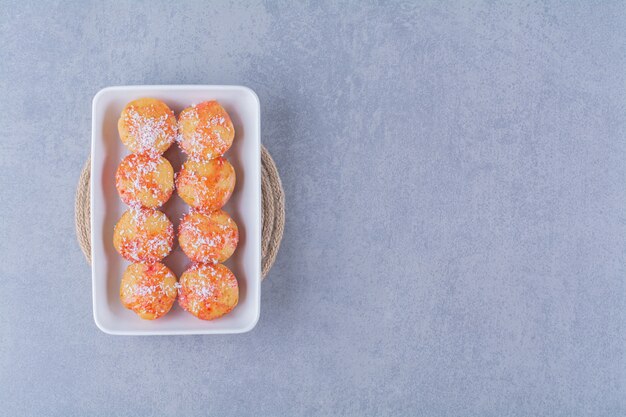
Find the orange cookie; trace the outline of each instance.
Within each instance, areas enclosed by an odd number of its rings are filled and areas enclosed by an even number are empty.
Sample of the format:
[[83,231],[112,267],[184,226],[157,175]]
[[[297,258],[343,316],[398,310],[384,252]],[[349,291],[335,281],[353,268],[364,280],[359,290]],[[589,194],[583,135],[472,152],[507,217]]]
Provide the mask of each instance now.
[[192,261],[199,262],[222,262],[228,259],[235,251],[238,241],[238,228],[236,224],[226,212],[220,210],[210,213],[192,212],[186,215],[182,220],[179,226],[179,230],[178,240],[181,248],[184,252]]
[[166,104],[159,100],[152,98],[141,98],[131,102],[126,105],[121,114],[118,123],[118,129],[121,140],[128,149],[133,153],[159,155],[165,152],[176,139],[177,131],[177,123],[173,112]]
[[239,294],[237,281],[234,275],[228,268],[221,264],[195,264],[181,275],[178,302],[182,308],[199,318],[205,320],[212,320],[227,314],[237,305]]
[[143,209],[132,209],[125,212],[115,226],[113,241],[114,246],[121,256],[132,262],[152,262],[159,261],[169,254],[173,246],[174,230],[173,226],[165,214],[157,210]]
[[176,278],[170,269],[161,263],[157,262],[151,264],[141,263],[130,264],[123,275],[120,287],[120,299],[124,307],[133,311],[143,319],[150,320],[156,319],[166,314],[171,308],[177,296]]
[[123,202],[132,207],[138,207],[155,208],[160,206],[166,202],[171,196],[174,190],[173,169],[168,160],[160,156],[153,158],[146,155],[131,154],[124,158],[118,168],[116,174],[116,187]]
[[216,101],[208,101],[186,108],[179,114],[178,127],[179,134],[178,139],[181,149],[188,155],[190,159],[199,160],[206,160],[222,156],[231,146],[235,135],[233,124],[226,110]]
[[225,159],[222,157],[203,162],[188,160],[183,166],[176,179],[176,186],[179,195],[187,204],[196,209],[204,211],[213,211],[221,208],[228,200],[232,194],[236,180],[236,176],[233,166]]

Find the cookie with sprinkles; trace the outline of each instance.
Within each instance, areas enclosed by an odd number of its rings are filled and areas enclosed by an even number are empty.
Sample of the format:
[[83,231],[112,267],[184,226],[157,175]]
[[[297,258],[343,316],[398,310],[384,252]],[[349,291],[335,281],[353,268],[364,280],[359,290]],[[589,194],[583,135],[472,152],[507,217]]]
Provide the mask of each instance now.
[[212,320],[220,317],[230,312],[237,305],[239,297],[238,283],[233,273],[225,266],[221,264],[195,264],[182,274],[179,283],[179,294],[178,301],[181,307],[195,316],[203,320]]
[[173,111],[163,102],[157,99],[151,98],[140,98],[127,104],[123,110],[118,121],[118,129],[121,140],[124,144],[132,153],[143,154],[149,154],[153,156],[160,155],[164,153],[176,139],[177,131],[177,122]]
[[122,277],[120,288],[120,299],[125,308],[129,309],[136,313],[140,318],[147,320],[153,320],[163,316],[170,310],[177,296],[177,283],[176,278],[170,269],[161,263],[156,262],[154,263],[136,263],[129,265]]
[[199,262],[223,262],[229,258],[235,251],[239,237],[237,225],[227,213],[221,210],[208,213],[191,212],[184,216],[179,225],[178,232],[178,239],[180,246],[183,251],[192,261]]
[[212,211],[217,210],[224,206],[231,196],[235,186],[236,180],[236,176],[234,168],[225,158],[220,157],[206,161],[199,161],[189,160],[184,163],[181,171],[177,174],[176,181],[176,186],[179,196],[189,205],[193,208],[202,211]]
[[182,150],[188,155],[190,159],[199,160],[206,160],[215,158],[221,156],[231,147],[235,133],[234,127],[230,117],[224,108],[216,101],[208,101],[186,108],[179,114],[178,123],[178,130],[179,134],[177,139]]
[[120,197],[123,202],[132,207],[156,208],[164,204],[172,195],[174,188],[174,171],[169,161],[161,156],[153,157],[146,155],[134,154],[130,154],[123,159],[116,172],[116,187]]
[[138,208],[132,208],[123,214],[114,229],[113,243],[115,248],[122,257],[127,260],[133,262],[154,262],[159,261],[169,254],[173,247],[174,233],[174,228],[172,224],[165,214],[157,210]]

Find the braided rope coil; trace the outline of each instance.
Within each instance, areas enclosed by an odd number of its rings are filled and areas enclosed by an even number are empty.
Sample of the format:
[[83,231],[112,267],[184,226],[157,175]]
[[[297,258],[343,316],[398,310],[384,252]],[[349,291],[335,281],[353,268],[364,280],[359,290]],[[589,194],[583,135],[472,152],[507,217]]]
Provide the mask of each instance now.
[[[262,168],[262,278],[265,278],[275,261],[282,239],[285,220],[285,199],[284,190],[275,163],[266,148],[262,145],[261,159]],[[90,191],[91,161],[89,157],[84,166],[79,179],[75,200],[75,222],[77,238],[82,251],[88,263],[91,264],[91,234],[90,211]]]

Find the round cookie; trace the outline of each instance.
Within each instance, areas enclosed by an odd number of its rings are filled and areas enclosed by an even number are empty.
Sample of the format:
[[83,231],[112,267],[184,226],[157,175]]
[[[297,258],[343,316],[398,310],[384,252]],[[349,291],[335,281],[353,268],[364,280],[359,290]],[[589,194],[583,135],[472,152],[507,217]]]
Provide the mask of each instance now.
[[166,104],[159,100],[152,98],[140,98],[127,104],[123,110],[118,121],[118,129],[121,140],[128,149],[133,153],[143,154],[146,153],[155,156],[164,153],[176,139],[177,131],[177,123],[173,112]]
[[178,239],[180,246],[183,251],[192,261],[199,262],[222,262],[228,259],[235,251],[238,241],[238,228],[236,224],[228,214],[221,210],[209,213],[191,212],[184,216],[179,225],[178,232]]
[[121,161],[116,173],[116,187],[120,197],[124,203],[132,207],[157,208],[166,202],[172,195],[174,188],[174,174],[173,169],[168,160],[160,156],[153,158],[146,155],[134,154],[130,154]]
[[180,276],[178,302],[182,308],[199,318],[205,320],[212,320],[220,317],[229,312],[237,305],[239,295],[238,284],[234,275],[228,268],[221,264],[194,264]]
[[159,261],[169,254],[173,246],[174,232],[174,228],[172,224],[165,214],[157,210],[143,209],[130,209],[124,213],[116,225],[114,231],[113,243],[115,248],[123,258],[132,262],[154,262]]
[[235,134],[233,125],[229,115],[223,107],[216,101],[208,101],[186,108],[180,113],[178,121],[178,127],[179,135],[177,139],[182,150],[188,155],[190,159],[199,160],[206,160],[221,156],[231,147]]
[[193,208],[204,211],[213,211],[221,208],[228,200],[232,194],[236,181],[236,176],[233,166],[225,159],[220,157],[212,160],[202,162],[198,161],[188,160],[183,166],[176,179],[176,186],[179,196],[189,205]]
[[120,299],[125,308],[130,309],[143,319],[150,320],[156,319],[166,314],[171,308],[177,296],[176,278],[170,269],[161,263],[157,262],[151,264],[141,263],[136,263],[129,265],[122,277],[120,288]]

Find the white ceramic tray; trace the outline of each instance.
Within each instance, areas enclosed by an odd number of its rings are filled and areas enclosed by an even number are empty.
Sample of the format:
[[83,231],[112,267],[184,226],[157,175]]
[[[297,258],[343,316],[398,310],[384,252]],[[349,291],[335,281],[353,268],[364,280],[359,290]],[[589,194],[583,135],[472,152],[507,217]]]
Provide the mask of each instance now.
[[[99,328],[106,333],[121,335],[176,335],[238,333],[249,331],[255,326],[260,314],[261,250],[261,173],[260,150],[260,106],[258,98],[251,89],[240,86],[219,86],[186,85],[182,86],[124,86],[104,88],[93,98],[91,166],[91,220],[93,303],[94,320]],[[236,132],[233,146],[225,155],[235,168],[237,181],[233,196],[224,208],[238,224],[240,236],[239,244],[233,256],[225,264],[236,274],[240,289],[239,303],[232,312],[217,320],[203,321],[182,310],[177,302],[167,315],[155,321],[142,320],[131,311],[124,308],[119,299],[119,288],[121,277],[128,264],[115,250],[112,243],[114,225],[126,208],[116,192],[114,177],[118,165],[128,151],[120,141],[117,130],[117,121],[125,103],[141,97],[153,97],[164,101],[176,114],[189,105],[208,100],[218,100],[231,116]],[[189,209],[175,193],[162,208],[177,228],[179,220]],[[190,263],[175,242],[175,248],[163,262],[179,277]],[[164,155],[170,161],[177,172],[185,158],[175,143]]]

